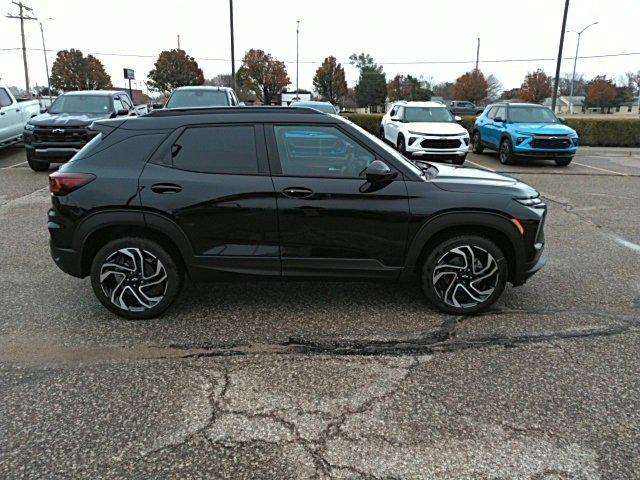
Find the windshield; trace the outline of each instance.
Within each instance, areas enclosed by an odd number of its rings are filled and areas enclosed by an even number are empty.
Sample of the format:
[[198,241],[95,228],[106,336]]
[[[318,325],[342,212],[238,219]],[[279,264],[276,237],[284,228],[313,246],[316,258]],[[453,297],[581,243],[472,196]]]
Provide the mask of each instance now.
[[333,118],[337,118],[344,122],[349,124],[374,142],[401,163],[417,175],[422,176],[423,172],[417,166],[407,159],[395,149],[379,138],[347,119],[338,115],[333,115]]
[[166,106],[168,108],[202,107],[229,106],[229,101],[226,91],[214,90],[194,90],[177,90],[173,92]]
[[62,95],[56,99],[48,111],[53,114],[68,113],[74,114],[83,113],[90,114],[105,113],[113,111],[111,96],[107,95]]
[[447,108],[439,107],[405,107],[404,120],[406,122],[456,122],[454,117]]
[[549,108],[530,106],[523,107],[509,107],[509,121],[515,123],[559,123],[559,121],[555,115]]
[[300,107],[306,107],[315,109],[320,111],[324,113],[333,114],[337,113],[334,106],[330,104],[312,104],[298,103],[294,102],[289,106]]

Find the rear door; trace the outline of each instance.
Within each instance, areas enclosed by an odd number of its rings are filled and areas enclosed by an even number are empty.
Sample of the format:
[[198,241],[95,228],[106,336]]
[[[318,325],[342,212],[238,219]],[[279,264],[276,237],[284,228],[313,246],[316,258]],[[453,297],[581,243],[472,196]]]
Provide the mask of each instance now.
[[273,184],[270,178],[262,125],[256,124],[228,124],[224,125],[196,125],[178,130],[164,143],[154,157],[146,166],[140,178],[141,202],[147,212],[157,212],[175,222],[185,234],[193,250],[194,262],[205,276],[237,274],[280,276],[280,264],[276,202]]
[[278,205],[283,276],[366,278],[397,278],[404,259],[409,217],[409,205],[405,183],[401,174],[388,183],[374,187],[366,181],[362,172],[373,161],[380,158],[345,130],[334,125],[279,124],[266,127],[271,167]]

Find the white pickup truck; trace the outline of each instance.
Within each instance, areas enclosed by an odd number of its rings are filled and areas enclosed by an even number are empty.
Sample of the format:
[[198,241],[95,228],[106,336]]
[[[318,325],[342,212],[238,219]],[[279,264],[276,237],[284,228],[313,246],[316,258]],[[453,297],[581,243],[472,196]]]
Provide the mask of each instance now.
[[24,127],[28,120],[40,113],[40,105],[38,100],[17,100],[9,89],[4,85],[0,84],[0,148],[22,141],[22,135]]

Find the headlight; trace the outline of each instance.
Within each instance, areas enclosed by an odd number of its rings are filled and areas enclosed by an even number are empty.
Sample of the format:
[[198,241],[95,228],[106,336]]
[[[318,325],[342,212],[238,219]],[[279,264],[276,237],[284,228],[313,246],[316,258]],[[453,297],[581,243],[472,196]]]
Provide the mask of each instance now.
[[516,130],[515,133],[522,135],[532,136],[536,135],[535,134],[528,132]]
[[24,129],[28,131],[33,131],[35,129],[35,125],[28,123],[26,123]]
[[539,198],[541,197],[537,197],[533,198],[514,198],[517,202],[525,206],[529,207],[536,208],[544,206],[544,202]]
[[414,135],[418,135],[425,136],[423,135],[428,135],[430,134],[419,132],[413,131],[409,131],[409,133]]

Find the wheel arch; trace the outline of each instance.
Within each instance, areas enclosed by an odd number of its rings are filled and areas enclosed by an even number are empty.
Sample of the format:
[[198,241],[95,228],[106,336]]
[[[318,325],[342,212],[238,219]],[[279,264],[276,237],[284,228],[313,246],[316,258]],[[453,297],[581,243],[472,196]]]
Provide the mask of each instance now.
[[465,211],[461,212],[452,212],[440,214],[423,225],[415,235],[408,248],[403,275],[413,277],[419,273],[426,258],[435,246],[448,238],[461,235],[479,235],[487,238],[495,243],[502,251],[507,259],[508,269],[508,280],[513,283],[517,283],[519,278],[523,275],[525,256],[524,244],[515,225],[504,215],[492,212],[476,211]]

